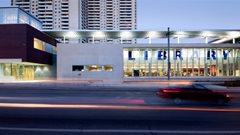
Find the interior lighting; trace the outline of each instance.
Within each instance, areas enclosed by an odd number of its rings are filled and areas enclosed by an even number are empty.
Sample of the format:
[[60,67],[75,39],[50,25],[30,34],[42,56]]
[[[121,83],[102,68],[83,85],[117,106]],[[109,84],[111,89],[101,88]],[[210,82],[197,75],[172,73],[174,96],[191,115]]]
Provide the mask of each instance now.
[[204,38],[208,37],[212,37],[217,36],[212,32],[208,31],[204,31],[202,32],[201,32],[200,36]]
[[96,32],[92,35],[96,38],[104,38],[105,37],[105,33],[101,31],[98,31]]
[[234,31],[230,31],[232,32],[228,32],[227,34],[229,37],[230,38],[236,38],[240,37],[240,32]]
[[159,37],[159,33],[155,31],[151,31],[147,33],[147,37],[151,38],[155,38]]
[[48,67],[44,67],[43,70],[43,71],[48,72],[49,70],[49,68]]
[[66,35],[66,37],[70,38],[74,38],[78,37],[77,33],[73,32],[74,31],[69,31]]
[[181,31],[177,31],[174,35],[178,38],[183,38],[188,37],[189,34],[187,32]]
[[41,72],[41,68],[38,66],[37,66],[35,71],[36,73]]
[[122,38],[128,39],[133,37],[131,36],[133,36],[131,32],[127,31],[123,32],[122,31],[120,35],[121,37]]

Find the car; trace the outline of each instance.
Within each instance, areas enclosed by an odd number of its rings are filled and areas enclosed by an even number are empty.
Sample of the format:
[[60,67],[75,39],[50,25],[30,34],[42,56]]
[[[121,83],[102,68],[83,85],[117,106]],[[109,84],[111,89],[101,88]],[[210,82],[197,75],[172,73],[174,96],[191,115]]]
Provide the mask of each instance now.
[[215,85],[210,85],[196,84],[192,84],[190,85],[180,85],[170,86],[166,88],[162,89],[159,89],[157,92],[157,96],[158,96],[165,99],[173,99],[174,103],[178,104],[182,103],[182,100],[204,101],[210,102],[214,102],[220,105],[223,105],[227,103],[231,100],[230,95],[226,92],[226,88],[221,86]]

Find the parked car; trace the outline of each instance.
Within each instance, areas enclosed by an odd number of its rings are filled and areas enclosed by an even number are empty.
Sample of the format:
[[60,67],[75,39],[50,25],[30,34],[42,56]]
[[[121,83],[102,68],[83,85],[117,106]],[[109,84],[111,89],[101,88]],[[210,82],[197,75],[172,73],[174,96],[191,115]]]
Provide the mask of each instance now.
[[186,100],[205,101],[209,101],[214,102],[220,105],[224,105],[224,104],[229,102],[231,98],[230,97],[228,93],[226,92],[226,88],[221,86],[213,85],[212,85],[192,84],[190,85],[182,85],[170,86],[164,89],[160,89],[157,91],[157,95],[162,98],[169,99],[173,99],[173,101],[177,104],[183,103],[182,102],[182,100]]

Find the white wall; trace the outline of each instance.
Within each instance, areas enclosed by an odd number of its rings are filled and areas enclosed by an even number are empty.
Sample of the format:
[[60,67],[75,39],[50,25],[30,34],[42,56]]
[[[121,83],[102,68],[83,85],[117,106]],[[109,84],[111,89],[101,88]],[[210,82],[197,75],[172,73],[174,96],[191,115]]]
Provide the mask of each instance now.
[[[123,49],[122,45],[114,44],[58,44],[57,51],[57,76],[58,80],[92,80],[113,81],[122,81],[123,77]],[[72,71],[72,66],[74,65],[112,65],[113,67],[113,71]]]
[[80,15],[79,17],[80,9],[80,0],[69,0],[69,29],[72,30],[76,30],[80,28],[80,17],[79,19]]

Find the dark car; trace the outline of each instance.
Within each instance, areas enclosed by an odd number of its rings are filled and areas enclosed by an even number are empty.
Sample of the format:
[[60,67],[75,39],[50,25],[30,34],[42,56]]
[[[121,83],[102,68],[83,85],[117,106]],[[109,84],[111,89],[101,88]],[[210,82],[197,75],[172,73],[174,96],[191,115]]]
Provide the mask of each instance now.
[[180,104],[182,101],[183,100],[188,100],[203,101],[207,101],[214,102],[220,105],[222,105],[229,102],[230,101],[230,97],[228,93],[227,95],[226,89],[225,87],[214,85],[209,85],[195,84],[191,84],[193,85],[189,85],[171,86],[164,89],[160,89],[157,93],[158,96],[162,98],[171,99],[173,99],[176,104]]

